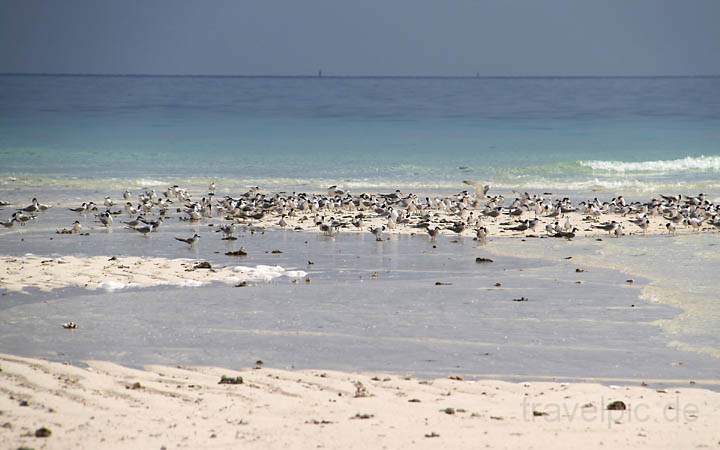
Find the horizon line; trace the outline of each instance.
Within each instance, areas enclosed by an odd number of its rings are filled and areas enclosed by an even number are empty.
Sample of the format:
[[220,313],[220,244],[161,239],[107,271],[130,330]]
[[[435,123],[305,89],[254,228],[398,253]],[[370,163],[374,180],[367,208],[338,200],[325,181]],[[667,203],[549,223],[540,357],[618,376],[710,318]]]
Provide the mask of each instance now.
[[388,75],[378,74],[372,75],[324,74],[286,74],[282,75],[264,74],[180,74],[120,73],[45,72],[44,72],[0,72],[0,76],[4,76],[71,77],[100,77],[175,78],[243,78],[314,79],[322,78],[337,79],[544,79],[589,79],[612,78],[636,78],[640,79],[661,78],[720,78],[720,74],[708,74],[686,75],[673,74],[661,75],[483,75],[479,74],[471,75]]

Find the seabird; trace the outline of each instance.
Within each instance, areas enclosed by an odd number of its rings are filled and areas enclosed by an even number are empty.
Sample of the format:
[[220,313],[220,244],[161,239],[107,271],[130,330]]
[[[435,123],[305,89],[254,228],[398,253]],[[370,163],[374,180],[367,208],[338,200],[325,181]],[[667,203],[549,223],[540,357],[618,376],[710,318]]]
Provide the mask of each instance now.
[[608,232],[608,234],[612,234],[617,228],[618,224],[615,220],[611,221],[611,222],[599,225],[594,225],[593,228],[600,229]]
[[527,220],[522,222],[518,225],[513,227],[507,228],[506,229],[506,230],[523,232],[524,231],[528,230],[530,227],[529,221]]
[[136,219],[130,221],[122,222],[125,224],[131,227],[135,227],[143,223],[141,219],[143,217],[138,215]]
[[565,238],[569,240],[573,239],[576,235],[576,232],[579,230],[576,228],[574,228],[570,231],[557,231],[553,237],[560,238]]
[[319,224],[320,231],[327,236],[333,237],[337,235],[341,224],[335,220],[331,216],[329,224],[323,223]]
[[567,216],[562,226],[562,229],[565,231],[570,231],[573,227],[569,216]]
[[[559,225],[558,227],[558,222],[554,222],[556,223],[550,223],[545,226],[545,229],[548,235],[552,235],[551,236],[555,234],[559,231],[561,231]],[[568,231],[570,230],[565,230]]]
[[495,218],[499,217],[500,213],[500,207],[496,208],[494,208],[482,211],[481,214],[485,216]]
[[144,224],[146,225],[132,227],[128,226],[127,229],[130,229],[138,232],[144,235],[146,235],[151,232],[154,231],[154,226],[151,224]]
[[70,211],[77,212],[79,213],[87,211],[88,207],[88,204],[84,202],[83,202],[80,207],[74,208],[69,208]]
[[111,226],[113,222],[113,218],[109,211],[106,211],[96,216],[102,224],[106,227],[110,227]]
[[644,234],[646,232],[650,224],[650,220],[644,217],[642,217],[635,220],[630,221],[642,229]]
[[476,229],[476,239],[481,242],[485,242],[488,233],[487,228],[483,226]]
[[445,228],[451,230],[459,235],[466,229],[466,226],[464,222],[460,221],[461,222],[455,222],[452,227],[449,227]]
[[668,233],[672,235],[676,234],[676,224],[672,222],[668,222],[665,226],[668,231]]
[[14,220],[18,222],[24,227],[25,223],[36,218],[36,216],[32,215],[27,215],[21,213],[21,212],[17,212],[13,214],[13,216]]
[[80,233],[82,227],[79,221],[75,221],[70,229],[65,228],[61,229],[59,229],[55,232],[58,234],[75,234]]
[[698,218],[692,217],[688,219],[687,218],[686,223],[696,231],[699,231],[703,224],[704,220]]
[[329,197],[342,196],[346,193],[343,190],[339,189],[337,185],[334,185],[327,188],[327,193]]
[[472,186],[475,190],[477,196],[481,196],[485,197],[489,191],[490,189],[490,185],[484,185],[480,182],[468,180],[463,180],[463,183],[467,185]]
[[436,226],[432,228],[429,227],[431,226],[427,226],[426,229],[429,236],[431,242],[435,242],[437,238],[437,237],[440,233],[440,229]]
[[196,232],[192,237],[188,238],[183,238],[175,237],[176,240],[186,243],[190,245],[194,245],[200,238],[200,236]]
[[13,215],[7,222],[0,221],[0,225],[1,225],[6,228],[8,228],[12,227],[16,219]]
[[370,232],[376,237],[376,241],[382,241],[383,239],[382,234],[386,228],[383,226],[381,227],[370,227]]
[[33,198],[32,201],[33,204],[41,211],[46,211],[46,210],[51,208],[51,205],[42,204],[38,202],[37,198]]
[[362,215],[359,215],[355,217],[355,218],[352,222],[352,223],[355,227],[359,229],[363,228],[363,224],[364,224]]
[[139,220],[144,223],[153,227],[153,231],[157,231],[163,221],[163,217],[160,217],[156,220],[147,220],[143,217],[140,217]]
[[531,231],[536,232],[537,232],[538,228],[541,224],[540,220],[537,218],[535,218],[528,221],[528,226]]
[[662,198],[670,203],[678,203],[681,201],[682,197],[681,193],[676,196],[669,196],[661,195]]
[[618,238],[624,235],[624,229],[622,225],[623,224],[618,224],[617,228],[615,228],[614,233],[613,231],[615,237]]
[[38,212],[40,208],[38,206],[36,202],[38,201],[34,198],[32,204],[26,207],[21,209],[22,212],[30,212],[28,213]]
[[234,234],[236,230],[236,226],[234,222],[232,222],[232,223],[220,226],[218,230],[215,231],[218,232],[223,232],[226,238],[227,237],[232,237]]

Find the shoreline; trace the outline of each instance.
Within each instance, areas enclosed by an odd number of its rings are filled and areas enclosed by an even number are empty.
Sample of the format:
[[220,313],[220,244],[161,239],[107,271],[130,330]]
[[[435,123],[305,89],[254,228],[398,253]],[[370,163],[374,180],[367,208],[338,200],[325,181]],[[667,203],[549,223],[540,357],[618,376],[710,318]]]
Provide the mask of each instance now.
[[[707,313],[698,309],[700,305],[681,300],[689,298],[689,294],[671,283],[672,278],[660,276],[637,264],[631,265],[627,261],[613,262],[613,258],[608,255],[610,249],[605,247],[602,257],[587,249],[578,249],[572,252],[573,261],[585,267],[617,271],[626,274],[632,279],[640,277],[648,281],[642,285],[639,297],[642,301],[653,303],[659,303],[678,308],[679,314],[673,319],[659,319],[655,322],[670,337],[678,334],[687,323],[689,319]],[[523,258],[530,260],[537,259],[551,261],[561,258],[565,252],[545,246],[541,249],[524,245],[521,252],[517,248],[511,249],[501,246],[488,246],[485,250],[497,256],[507,256]],[[679,340],[672,340],[667,345],[680,349],[709,355],[715,358],[720,358],[720,350],[716,347],[707,345],[698,347]],[[586,244],[593,245],[593,241],[585,241]],[[693,237],[691,234],[684,237]]]
[[[688,446],[714,446],[720,435],[715,425],[720,419],[720,393],[695,387],[659,388],[640,386],[608,386],[590,383],[510,382],[487,380],[466,380],[461,376],[424,380],[395,374],[342,372],[318,370],[283,370],[264,367],[234,370],[208,367],[179,367],[146,366],[142,371],[100,361],[86,361],[86,368],[9,355],[0,355],[0,378],[4,380],[0,403],[3,414],[0,442],[4,447],[37,446],[52,449],[87,447],[108,449],[188,446],[193,447],[242,448],[366,448],[369,443],[375,446],[433,448],[439,445],[457,448],[476,448],[479,443],[492,448],[508,445],[544,448],[599,448],[632,446],[636,448],[676,448]],[[223,376],[231,379],[242,384],[219,384]]]

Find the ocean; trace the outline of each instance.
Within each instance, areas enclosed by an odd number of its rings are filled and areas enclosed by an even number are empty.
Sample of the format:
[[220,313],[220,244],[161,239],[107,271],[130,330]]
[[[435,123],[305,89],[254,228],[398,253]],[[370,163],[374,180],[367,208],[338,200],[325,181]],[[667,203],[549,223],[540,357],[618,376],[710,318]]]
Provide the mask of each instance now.
[[[166,234],[138,245],[125,231],[99,235],[84,249],[76,241],[46,240],[58,226],[69,226],[78,216],[64,208],[91,199],[100,203],[106,194],[118,199],[122,189],[163,188],[173,184],[204,189],[215,179],[219,194],[238,194],[251,185],[274,190],[321,190],[335,184],[354,192],[400,190],[454,192],[467,188],[463,179],[492,184],[493,192],[519,190],[606,199],[619,194],[645,201],[660,194],[696,194],[704,191],[712,201],[720,201],[720,77],[674,78],[330,78],[174,77],[116,76],[0,76],[0,199],[25,206],[33,196],[56,207],[31,226],[0,231],[0,246],[5,254],[96,252],[116,255],[136,252],[176,257],[173,237],[196,231],[183,221],[172,221]],[[720,261],[717,256],[718,233],[712,232],[677,236],[636,236],[619,239],[536,240],[498,239],[489,243],[488,251],[538,259],[561,275],[566,268],[575,277],[574,267],[557,268],[558,261],[587,267],[589,273],[604,270],[624,272],[613,281],[624,287],[627,278],[643,278],[642,305],[676,306],[678,313],[655,322],[672,347],[717,359],[720,355],[720,310],[716,282]],[[619,294],[599,290],[596,311],[589,320],[600,325],[618,307],[634,311]],[[408,247],[427,244],[388,241],[388,264],[406,254]],[[537,295],[537,286],[559,274],[541,274],[521,287]],[[346,239],[373,254],[386,251],[358,236]],[[313,252],[334,250],[333,244],[313,239]],[[636,331],[632,316],[626,317],[617,333]],[[214,258],[213,247],[209,238],[200,257]],[[296,248],[296,257],[303,261],[319,256]],[[434,259],[438,273],[446,271],[445,258]],[[361,268],[385,273],[382,263]],[[318,272],[334,267],[333,263],[313,265]],[[262,257],[271,247],[256,250]],[[394,262],[387,272],[401,269]],[[88,229],[97,226],[89,217]],[[356,277],[357,268],[347,272]]]
[[662,78],[318,78],[99,76],[46,76],[0,75],[0,183],[44,187],[58,186],[112,188],[164,185],[169,182],[206,184],[212,178],[225,187],[262,186],[270,189],[315,190],[336,184],[352,191],[402,188],[424,191],[455,191],[465,188],[462,179],[486,182],[501,190],[549,191],[608,197],[618,193],[645,198],[662,193],[703,193],[720,196],[720,77]]

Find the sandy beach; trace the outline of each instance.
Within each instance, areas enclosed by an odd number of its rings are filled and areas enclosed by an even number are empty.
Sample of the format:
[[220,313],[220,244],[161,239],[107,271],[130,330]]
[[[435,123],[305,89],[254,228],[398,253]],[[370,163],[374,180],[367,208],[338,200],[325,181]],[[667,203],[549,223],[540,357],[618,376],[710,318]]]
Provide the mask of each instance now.
[[314,370],[290,371],[263,367],[234,370],[206,367],[179,367],[148,366],[142,371],[100,361],[88,361],[85,368],[1,354],[0,363],[2,384],[0,444],[5,448],[25,447],[55,449],[88,448],[372,448],[629,448],[714,448],[720,439],[717,423],[720,419],[720,393],[691,387],[661,389],[580,383],[472,381],[456,377],[422,381],[411,376]]
[[179,259],[103,256],[84,257],[68,256],[57,258],[29,255],[20,257],[0,257],[0,285],[8,291],[22,292],[29,288],[41,291],[47,291],[69,287],[77,287],[91,290],[100,289],[111,291],[127,288],[137,288],[161,286],[199,287],[204,284],[215,282],[237,285],[259,282],[267,282],[275,278],[284,276],[295,281],[306,277],[307,273],[302,271],[287,270],[279,266],[264,266],[250,267],[238,266],[214,267],[206,261],[187,259]]

